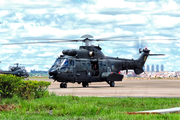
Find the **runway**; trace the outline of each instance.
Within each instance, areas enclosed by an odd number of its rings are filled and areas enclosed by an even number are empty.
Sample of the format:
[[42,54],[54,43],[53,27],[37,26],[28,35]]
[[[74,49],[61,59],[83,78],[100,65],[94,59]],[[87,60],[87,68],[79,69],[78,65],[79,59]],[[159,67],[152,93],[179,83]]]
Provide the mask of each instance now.
[[[67,83],[67,88],[61,88],[59,87],[60,83],[58,82],[52,82],[48,89],[51,92],[53,92],[57,94],[58,95],[65,95],[84,96],[89,96],[108,97],[179,97],[180,99],[180,80],[170,79],[123,79],[123,81],[119,82],[115,82],[115,87],[111,87],[105,82],[91,83],[90,82],[89,87],[84,88],[83,89],[82,84],[72,83]],[[53,81],[51,80],[45,80],[48,81]]]

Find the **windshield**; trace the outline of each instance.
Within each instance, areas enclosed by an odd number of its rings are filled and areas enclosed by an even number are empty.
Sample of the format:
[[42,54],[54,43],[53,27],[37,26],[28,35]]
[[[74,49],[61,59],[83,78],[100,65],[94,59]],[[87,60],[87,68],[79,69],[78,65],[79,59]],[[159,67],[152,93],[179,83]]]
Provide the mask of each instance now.
[[64,58],[60,58],[62,59],[56,59],[55,63],[53,64],[56,66],[68,66],[68,59]]
[[68,60],[66,59],[64,59],[61,64],[61,66],[68,66]]

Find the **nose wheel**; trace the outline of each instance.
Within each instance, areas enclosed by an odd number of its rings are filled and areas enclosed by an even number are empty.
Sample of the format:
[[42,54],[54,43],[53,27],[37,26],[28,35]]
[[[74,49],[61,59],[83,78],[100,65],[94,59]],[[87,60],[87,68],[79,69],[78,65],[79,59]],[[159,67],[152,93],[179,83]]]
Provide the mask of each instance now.
[[87,82],[83,82],[82,85],[84,87],[89,87],[89,84]]
[[67,88],[67,83],[61,83],[60,86],[60,88]]

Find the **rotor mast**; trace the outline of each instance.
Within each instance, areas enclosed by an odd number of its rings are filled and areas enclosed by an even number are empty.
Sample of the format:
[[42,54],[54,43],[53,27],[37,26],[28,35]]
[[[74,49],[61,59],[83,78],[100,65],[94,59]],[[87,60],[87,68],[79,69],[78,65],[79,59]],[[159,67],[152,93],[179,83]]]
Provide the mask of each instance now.
[[85,39],[81,42],[84,42],[85,44],[85,46],[91,46],[92,44],[93,39],[88,39],[91,38],[95,38],[91,35],[87,34],[84,35],[80,37]]

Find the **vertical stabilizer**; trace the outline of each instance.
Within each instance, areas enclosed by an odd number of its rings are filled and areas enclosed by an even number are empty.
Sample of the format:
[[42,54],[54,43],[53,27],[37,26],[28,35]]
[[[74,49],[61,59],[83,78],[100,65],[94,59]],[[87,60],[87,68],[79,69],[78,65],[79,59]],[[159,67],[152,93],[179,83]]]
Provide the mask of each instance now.
[[146,48],[141,51],[139,52],[142,53],[138,59],[137,59],[140,63],[141,66],[140,66],[142,69],[146,61],[149,54],[150,50],[149,50]]
[[141,74],[140,73],[144,72],[143,67],[146,61],[149,54],[150,50],[149,50],[146,48],[141,51],[139,52],[142,53],[138,59],[137,58],[138,63],[139,63],[137,68],[133,70],[135,71],[134,72],[137,74]]

